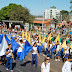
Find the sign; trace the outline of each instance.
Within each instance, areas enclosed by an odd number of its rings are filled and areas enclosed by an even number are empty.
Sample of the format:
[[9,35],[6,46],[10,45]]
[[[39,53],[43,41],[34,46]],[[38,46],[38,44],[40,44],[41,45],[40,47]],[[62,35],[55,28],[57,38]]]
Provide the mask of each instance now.
[[24,26],[27,32],[29,29],[29,23],[25,23],[25,24]]

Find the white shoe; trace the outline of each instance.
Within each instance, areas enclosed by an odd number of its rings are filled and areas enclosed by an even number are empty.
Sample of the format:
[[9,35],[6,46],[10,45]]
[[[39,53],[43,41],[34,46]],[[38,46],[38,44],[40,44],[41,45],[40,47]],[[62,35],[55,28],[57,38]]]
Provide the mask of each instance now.
[[54,60],[57,61],[57,59]]
[[8,70],[8,68],[5,69]]
[[60,59],[57,60],[60,61]]
[[44,54],[42,55],[46,57],[46,55]]
[[13,70],[10,71],[13,72]]

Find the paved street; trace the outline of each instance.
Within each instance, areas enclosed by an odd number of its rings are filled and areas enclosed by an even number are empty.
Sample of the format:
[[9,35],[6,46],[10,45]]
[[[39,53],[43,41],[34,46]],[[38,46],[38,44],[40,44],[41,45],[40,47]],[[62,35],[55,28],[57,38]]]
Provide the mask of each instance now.
[[[13,68],[14,72],[40,72],[40,67],[44,59],[43,54],[43,52],[40,56],[40,58],[38,58],[38,67],[35,67],[35,65],[31,66],[31,61],[32,57],[31,56],[31,51],[26,57],[23,62],[20,62],[19,60],[14,63],[13,64]],[[51,64],[51,71],[49,72],[61,72],[61,69],[63,65],[63,62],[62,61],[58,62],[55,62],[54,59],[52,59],[50,60]],[[10,72],[10,70],[6,71],[5,67],[6,68],[4,65],[0,65],[0,71],[3,72]]]

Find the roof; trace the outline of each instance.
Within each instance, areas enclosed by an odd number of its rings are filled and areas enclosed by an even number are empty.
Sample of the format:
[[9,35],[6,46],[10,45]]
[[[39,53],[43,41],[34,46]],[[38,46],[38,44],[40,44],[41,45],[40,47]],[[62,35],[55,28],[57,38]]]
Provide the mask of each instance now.
[[[33,21],[33,23],[35,23],[42,24],[43,22],[43,21],[35,20],[37,21]],[[45,21],[44,20],[44,24],[46,24],[46,26],[50,25],[50,21]]]
[[10,22],[19,23],[23,23],[23,21],[19,21],[7,20],[2,20],[2,22]]

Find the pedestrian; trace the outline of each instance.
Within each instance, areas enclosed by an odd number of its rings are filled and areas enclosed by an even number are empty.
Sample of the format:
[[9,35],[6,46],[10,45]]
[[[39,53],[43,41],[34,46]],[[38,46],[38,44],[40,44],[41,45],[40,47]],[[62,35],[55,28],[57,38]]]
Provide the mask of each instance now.
[[6,50],[6,55],[7,59],[6,66],[6,70],[8,70],[8,69],[9,59],[10,61],[10,68],[11,72],[13,72],[12,67],[12,63],[14,58],[13,55],[13,51],[11,47],[11,44],[8,44],[8,48]]
[[50,72],[50,57],[46,56],[48,57],[45,57],[45,59],[41,66],[41,72]]
[[32,60],[31,65],[33,65],[33,62],[35,58],[35,67],[37,67],[37,54],[38,56],[37,48],[37,44],[35,42],[33,47],[32,54]]
[[18,60],[18,59],[22,52],[24,45],[23,46],[23,42],[24,41],[20,40],[19,47],[17,51],[17,55],[16,59]]
[[64,64],[62,68],[62,72],[71,72],[71,63],[72,59],[71,55],[69,55],[67,60]]
[[54,20],[55,28],[56,28],[57,19],[56,21],[56,19]]
[[44,57],[48,52],[48,43],[46,38],[44,44],[45,51],[43,55]]
[[[56,50],[55,62],[56,61],[60,61],[60,55],[61,57],[60,48],[59,41],[57,41]],[[57,57],[58,57],[58,58],[57,59]]]
[[67,58],[68,58],[69,54],[69,44],[66,40],[65,52],[65,56],[64,54],[65,58],[64,56],[64,63]]

